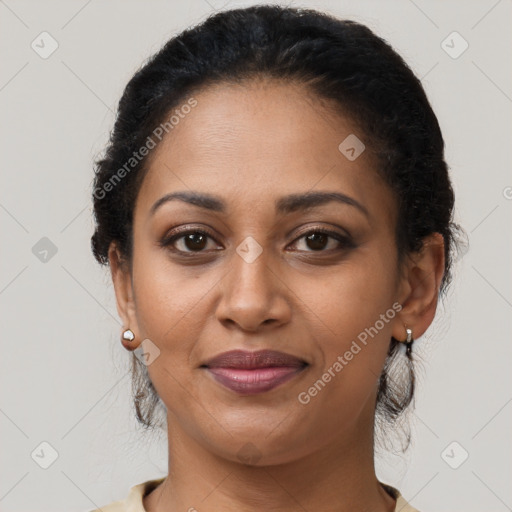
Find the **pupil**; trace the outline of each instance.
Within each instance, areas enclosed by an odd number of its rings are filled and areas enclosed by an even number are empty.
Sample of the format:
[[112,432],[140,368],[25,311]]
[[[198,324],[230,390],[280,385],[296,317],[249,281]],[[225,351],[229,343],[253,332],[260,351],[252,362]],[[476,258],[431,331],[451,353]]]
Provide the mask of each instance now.
[[312,234],[307,236],[307,241],[312,243],[312,247],[310,243],[309,246],[312,249],[321,249],[325,247],[325,243],[327,240],[327,235],[320,233],[314,233]]
[[[188,249],[203,249],[204,247],[206,238],[202,234],[198,233],[192,233],[194,234],[189,234],[185,239],[185,243]],[[198,241],[197,239],[199,239],[199,243]]]

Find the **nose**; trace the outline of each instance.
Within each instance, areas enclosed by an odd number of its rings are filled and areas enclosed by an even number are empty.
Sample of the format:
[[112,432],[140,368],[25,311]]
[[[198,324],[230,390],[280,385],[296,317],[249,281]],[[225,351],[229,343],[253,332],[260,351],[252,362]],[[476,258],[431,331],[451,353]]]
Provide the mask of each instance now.
[[216,309],[216,318],[227,327],[235,325],[245,331],[259,331],[263,328],[275,328],[289,322],[291,315],[290,296],[291,292],[278,274],[278,268],[272,269],[264,250],[253,262],[246,261],[237,252],[230,263],[230,270],[219,284],[221,296]]

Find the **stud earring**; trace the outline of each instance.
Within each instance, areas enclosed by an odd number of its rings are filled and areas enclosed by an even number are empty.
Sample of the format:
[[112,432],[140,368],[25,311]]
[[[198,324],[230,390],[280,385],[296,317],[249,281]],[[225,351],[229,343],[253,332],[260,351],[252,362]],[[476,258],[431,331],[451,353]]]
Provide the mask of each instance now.
[[122,335],[122,339],[127,341],[130,342],[134,340],[135,338],[135,336],[132,330],[130,329],[126,329],[123,333]]
[[135,338],[135,335],[131,329],[127,329],[122,333],[121,340],[123,346],[126,350],[131,351],[135,350],[136,348],[135,344],[130,343],[133,342]]

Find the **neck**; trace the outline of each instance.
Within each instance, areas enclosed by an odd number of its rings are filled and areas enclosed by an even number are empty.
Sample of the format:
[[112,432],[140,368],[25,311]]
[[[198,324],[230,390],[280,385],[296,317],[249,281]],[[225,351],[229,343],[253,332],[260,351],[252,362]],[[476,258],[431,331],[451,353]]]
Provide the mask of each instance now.
[[[395,500],[382,488],[375,474],[373,452],[373,423],[362,419],[351,428],[351,434],[292,461],[271,465],[250,466],[212,453],[184,431],[176,418],[169,414],[168,418],[169,466],[169,476],[142,501],[147,512],[212,511],[240,512],[318,510],[333,512],[365,511],[386,512],[395,510]],[[371,428],[361,428],[370,424]]]

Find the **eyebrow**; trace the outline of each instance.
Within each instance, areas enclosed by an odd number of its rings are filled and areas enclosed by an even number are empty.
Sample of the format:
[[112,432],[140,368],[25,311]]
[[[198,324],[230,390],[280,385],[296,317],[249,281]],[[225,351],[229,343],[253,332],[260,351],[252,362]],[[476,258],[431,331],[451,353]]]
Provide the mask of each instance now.
[[[293,194],[281,197],[275,203],[275,209],[277,213],[282,214],[292,213],[301,210],[305,210],[326,204],[333,201],[355,207],[357,209],[366,216],[369,217],[369,212],[363,205],[353,198],[342,193],[336,192],[327,192],[318,191],[299,194]],[[150,215],[152,215],[164,204],[174,200],[178,200],[201,208],[217,212],[224,213],[227,211],[226,203],[219,197],[209,194],[192,191],[181,191],[167,194],[156,201],[150,209]]]

